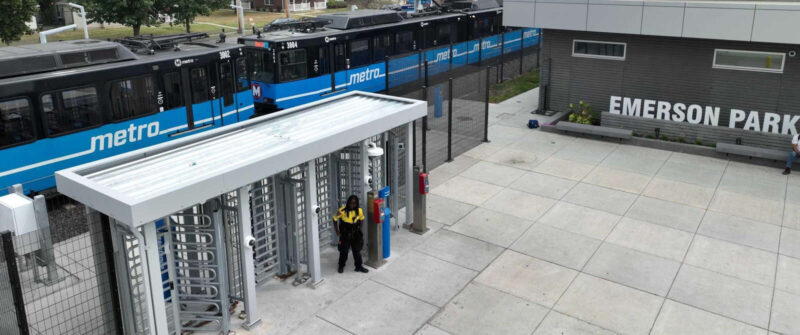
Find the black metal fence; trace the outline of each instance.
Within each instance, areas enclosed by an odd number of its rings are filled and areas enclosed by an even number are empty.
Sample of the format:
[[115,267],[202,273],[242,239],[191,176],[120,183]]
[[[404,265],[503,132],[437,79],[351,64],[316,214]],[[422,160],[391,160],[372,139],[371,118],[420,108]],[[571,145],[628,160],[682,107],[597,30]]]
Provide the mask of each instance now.
[[0,334],[107,334],[118,333],[122,330],[112,262],[110,258],[111,246],[109,227],[96,222],[90,222],[83,206],[75,202],[61,200],[51,204],[56,207],[47,212],[44,199],[37,197],[36,216],[37,226],[35,230],[17,234],[6,232],[0,233],[0,263]]
[[[539,62],[538,35],[530,36],[529,32],[539,32],[534,30],[518,30],[488,38],[456,44],[389,58],[386,62],[386,94],[428,101],[428,116],[415,123],[415,164],[422,166],[428,171],[433,169],[487,140],[489,101],[489,93],[492,86],[538,68]],[[537,42],[526,47],[524,36],[528,36],[527,40]]]

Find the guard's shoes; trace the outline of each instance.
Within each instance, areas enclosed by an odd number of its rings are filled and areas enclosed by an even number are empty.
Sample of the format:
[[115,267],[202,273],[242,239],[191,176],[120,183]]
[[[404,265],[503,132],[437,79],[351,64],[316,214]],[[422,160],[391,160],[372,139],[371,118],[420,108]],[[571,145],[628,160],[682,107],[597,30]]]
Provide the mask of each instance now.
[[338,273],[343,273],[344,268],[343,266],[339,266],[338,269]]
[[787,167],[782,174],[785,175],[789,175],[791,173],[791,169]]
[[369,271],[369,270],[363,267],[360,267],[355,269],[356,272],[368,273]]

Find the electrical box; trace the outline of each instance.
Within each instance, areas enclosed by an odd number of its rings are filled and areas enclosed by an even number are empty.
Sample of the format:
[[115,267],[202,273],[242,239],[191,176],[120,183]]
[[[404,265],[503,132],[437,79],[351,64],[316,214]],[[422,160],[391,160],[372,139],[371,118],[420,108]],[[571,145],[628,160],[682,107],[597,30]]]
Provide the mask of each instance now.
[[422,172],[418,174],[419,181],[418,179],[419,185],[419,193],[424,195],[429,193],[429,185],[428,174],[423,172]]
[[0,197],[0,231],[8,230],[13,232],[18,236],[38,230],[37,226],[34,208],[33,204],[33,200],[19,194],[13,193],[8,195]]
[[384,222],[385,220],[385,203],[383,199],[378,198],[378,199],[373,200],[373,222],[376,224],[380,224]]

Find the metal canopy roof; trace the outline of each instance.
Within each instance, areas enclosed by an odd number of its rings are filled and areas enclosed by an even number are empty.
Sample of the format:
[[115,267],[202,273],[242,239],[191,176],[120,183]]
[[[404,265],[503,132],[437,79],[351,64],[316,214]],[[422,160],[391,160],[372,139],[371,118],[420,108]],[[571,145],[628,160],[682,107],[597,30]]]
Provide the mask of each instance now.
[[425,116],[427,112],[426,102],[361,92],[352,92],[338,96],[158,145],[56,172],[57,191],[79,201],[90,207],[132,227],[137,227],[211,198],[321,156]]

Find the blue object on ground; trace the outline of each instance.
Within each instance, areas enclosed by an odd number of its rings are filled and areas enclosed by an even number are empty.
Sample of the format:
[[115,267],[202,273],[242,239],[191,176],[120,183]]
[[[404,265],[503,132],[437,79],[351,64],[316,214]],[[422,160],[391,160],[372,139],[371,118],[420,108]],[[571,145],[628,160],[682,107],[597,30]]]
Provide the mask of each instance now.
[[538,120],[532,119],[528,121],[528,128],[533,129],[539,128],[539,124]]
[[439,118],[443,117],[443,98],[441,94],[440,93],[440,88],[436,85],[434,92],[434,116],[435,118]]
[[383,247],[382,254],[384,259],[389,258],[390,256],[390,244],[391,238],[390,240],[391,226],[391,212],[388,206],[385,209],[385,221],[382,227]]

